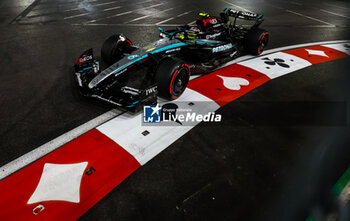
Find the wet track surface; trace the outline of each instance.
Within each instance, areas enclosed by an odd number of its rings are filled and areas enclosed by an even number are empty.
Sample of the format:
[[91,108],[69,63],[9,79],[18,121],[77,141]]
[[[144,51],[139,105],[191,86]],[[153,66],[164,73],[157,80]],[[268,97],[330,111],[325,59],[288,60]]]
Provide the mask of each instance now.
[[[334,184],[350,163],[347,119],[341,113],[328,114],[338,109],[324,110],[335,104],[348,107],[349,97],[349,59],[343,59],[313,66],[269,82],[220,109],[224,122],[220,124],[200,124],[143,167],[139,169],[83,216],[81,220],[263,220],[303,220],[317,202],[322,202],[324,189]],[[268,49],[302,43],[348,39],[350,5],[344,1],[311,2],[293,1],[182,1],[119,1],[107,0],[85,1],[15,1],[7,0],[0,3],[0,47],[1,51],[0,92],[0,145],[1,149],[0,166],[7,163],[62,134],[110,110],[112,106],[81,97],[78,92],[73,78],[72,65],[83,50],[92,47],[98,56],[102,41],[113,33],[125,33],[135,44],[144,45],[159,38],[156,24],[166,28],[193,22],[199,10],[217,14],[226,7],[245,9],[266,15],[262,27],[270,31],[271,37]],[[294,117],[300,121],[294,122],[287,120]],[[260,113],[258,119],[255,113]]]

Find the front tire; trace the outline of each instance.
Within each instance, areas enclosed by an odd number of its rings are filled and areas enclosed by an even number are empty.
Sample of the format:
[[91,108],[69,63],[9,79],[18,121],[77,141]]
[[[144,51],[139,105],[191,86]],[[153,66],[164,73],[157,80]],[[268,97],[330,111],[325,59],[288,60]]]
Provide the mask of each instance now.
[[131,41],[121,34],[114,34],[104,41],[104,42],[101,49],[101,56],[102,58],[106,63],[110,65],[123,58],[125,53],[130,53],[130,48],[132,44]]
[[247,52],[253,55],[260,55],[264,50],[268,42],[269,38],[269,33],[263,29],[255,28],[253,29],[252,29],[247,33],[244,44],[244,47]]
[[178,98],[183,93],[186,88],[189,81],[190,75],[190,69],[188,65],[179,59],[170,58],[166,58],[162,61],[161,61],[156,71],[155,76],[158,87],[158,95],[167,99],[173,100]]

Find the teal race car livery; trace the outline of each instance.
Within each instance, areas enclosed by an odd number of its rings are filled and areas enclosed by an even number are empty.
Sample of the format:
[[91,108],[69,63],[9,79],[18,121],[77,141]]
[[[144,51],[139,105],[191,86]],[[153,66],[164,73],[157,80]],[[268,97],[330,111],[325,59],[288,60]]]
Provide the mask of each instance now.
[[[106,66],[104,70],[100,71],[100,62],[94,58],[92,49],[85,51],[79,58],[75,64],[75,75],[82,94],[86,96],[93,97],[130,110],[136,110],[143,104],[153,104],[157,102],[157,96],[172,100],[178,98],[186,88],[190,75],[209,73],[223,64],[245,53],[257,55],[262,53],[269,40],[269,33],[259,27],[262,22],[263,15],[233,10],[227,7],[218,18],[205,13],[200,13],[195,25],[178,26],[173,30],[164,30],[158,27],[161,39],[143,47],[134,46],[130,40],[122,34],[115,34],[109,37],[103,44],[101,51],[101,57]],[[252,21],[252,25],[247,28],[236,24],[237,19]]]

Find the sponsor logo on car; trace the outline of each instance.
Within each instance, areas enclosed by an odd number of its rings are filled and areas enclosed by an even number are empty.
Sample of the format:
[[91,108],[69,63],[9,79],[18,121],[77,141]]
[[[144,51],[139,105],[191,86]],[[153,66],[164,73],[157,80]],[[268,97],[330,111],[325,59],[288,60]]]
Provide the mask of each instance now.
[[208,21],[212,24],[217,24],[217,19],[215,18],[213,18]]
[[230,43],[228,44],[216,47],[212,49],[212,53],[216,53],[224,51],[232,48],[234,46]]
[[93,56],[91,55],[87,55],[83,57],[78,59],[79,60],[75,63],[77,64],[85,62],[93,59]]
[[135,96],[140,94],[140,91],[137,89],[126,86],[122,87],[121,90],[122,92],[130,94],[135,95]]
[[127,57],[129,58],[127,59],[132,60],[136,58],[140,56],[136,54],[135,55],[131,55]]
[[217,34],[207,35],[206,34],[206,39],[214,39],[222,34],[220,33],[215,33]]
[[169,53],[181,50],[180,46],[179,48],[176,48],[165,51],[165,53]]
[[146,96],[148,96],[149,95],[157,92],[157,86],[154,86],[145,90]]
[[247,16],[256,17],[257,15],[258,14],[247,12],[242,12],[241,11],[242,15]]

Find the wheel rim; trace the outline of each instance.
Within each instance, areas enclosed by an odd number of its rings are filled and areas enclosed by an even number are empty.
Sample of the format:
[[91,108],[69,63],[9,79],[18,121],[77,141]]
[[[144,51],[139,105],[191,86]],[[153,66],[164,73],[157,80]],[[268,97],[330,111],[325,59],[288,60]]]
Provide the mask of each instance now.
[[175,76],[171,86],[172,88],[172,93],[171,91],[172,96],[176,98],[177,97],[181,95],[186,88],[187,87],[188,79],[188,72],[187,68],[182,68],[178,70]]
[[268,33],[265,33],[262,38],[260,42],[260,44],[258,48],[258,54],[261,54],[263,52],[266,45],[268,41]]

